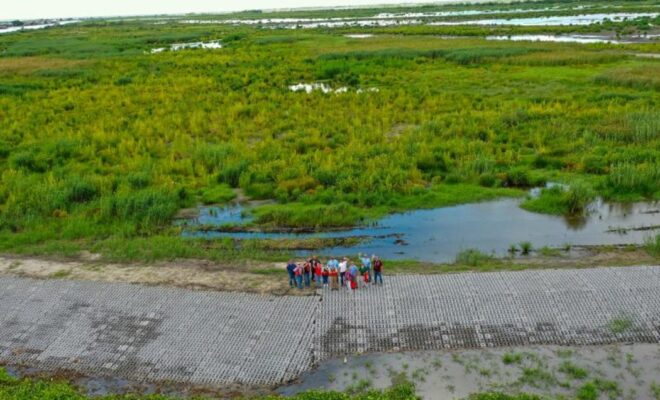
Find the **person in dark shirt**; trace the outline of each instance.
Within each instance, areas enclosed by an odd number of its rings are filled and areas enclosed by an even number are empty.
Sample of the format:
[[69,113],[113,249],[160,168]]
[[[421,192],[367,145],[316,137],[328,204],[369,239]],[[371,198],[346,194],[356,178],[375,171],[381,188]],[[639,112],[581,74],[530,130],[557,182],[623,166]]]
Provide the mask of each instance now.
[[304,267],[304,279],[305,287],[309,287],[311,286],[311,282],[312,272],[313,268],[310,262],[305,262]]
[[376,284],[380,279],[380,284],[382,285],[383,284],[382,275],[383,264],[379,257],[374,257],[373,267],[374,273],[374,277],[373,284]]
[[326,265],[327,266],[323,266],[322,271],[323,286],[326,288],[328,287],[329,277],[329,271],[330,273],[328,266]]
[[297,286],[296,282],[295,273],[296,265],[294,261],[293,260],[289,260],[289,261],[286,268],[289,275],[289,283],[291,288]]

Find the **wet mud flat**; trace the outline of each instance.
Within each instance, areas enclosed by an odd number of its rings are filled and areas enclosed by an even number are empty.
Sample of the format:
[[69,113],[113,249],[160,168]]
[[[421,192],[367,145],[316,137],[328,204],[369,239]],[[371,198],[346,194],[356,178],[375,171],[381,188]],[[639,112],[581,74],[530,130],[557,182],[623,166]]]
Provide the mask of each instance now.
[[414,382],[418,393],[425,399],[463,399],[473,392],[501,391],[513,394],[520,392],[533,393],[554,398],[560,396],[575,398],[578,392],[587,385],[599,387],[605,398],[636,399],[655,399],[660,393],[660,344],[640,344],[622,345],[616,344],[599,346],[537,346],[471,350],[405,352],[401,353],[379,353],[331,359],[320,364],[312,373],[306,374],[297,383],[278,389],[279,394],[289,395],[308,390],[357,391],[368,388],[384,389],[404,379]]
[[205,292],[124,284],[0,277],[0,365],[19,365],[45,371],[69,371],[91,377],[101,377],[150,383],[169,382],[196,387],[274,387],[294,380],[330,359],[359,354],[411,351],[444,351],[549,345],[601,345],[621,343],[660,343],[660,266],[641,267],[539,270],[513,272],[386,276],[384,286],[364,286],[355,292],[319,289],[316,296],[298,297],[280,297],[235,293]]

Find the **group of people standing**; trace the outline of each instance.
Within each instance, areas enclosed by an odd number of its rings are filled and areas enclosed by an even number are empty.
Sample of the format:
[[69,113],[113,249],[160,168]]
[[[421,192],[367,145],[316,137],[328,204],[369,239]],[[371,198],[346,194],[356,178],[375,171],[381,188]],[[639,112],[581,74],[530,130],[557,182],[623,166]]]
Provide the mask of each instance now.
[[359,254],[359,266],[347,257],[341,259],[331,258],[324,265],[316,255],[304,262],[297,262],[290,260],[287,265],[290,286],[299,288],[315,286],[318,288],[324,287],[328,287],[332,290],[339,290],[341,287],[350,290],[356,290],[361,286],[365,287],[370,283],[375,284],[383,284],[382,274],[383,264],[379,257],[373,255],[369,258],[367,255]]

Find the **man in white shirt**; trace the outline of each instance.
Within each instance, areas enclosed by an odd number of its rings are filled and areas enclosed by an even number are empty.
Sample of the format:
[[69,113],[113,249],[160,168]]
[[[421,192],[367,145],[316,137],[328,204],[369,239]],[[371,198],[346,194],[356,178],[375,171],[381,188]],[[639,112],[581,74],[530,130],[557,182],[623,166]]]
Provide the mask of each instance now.
[[339,261],[339,266],[340,282],[342,287],[344,286],[345,282],[345,276],[347,269],[347,265],[348,261],[346,257],[344,257],[340,263]]

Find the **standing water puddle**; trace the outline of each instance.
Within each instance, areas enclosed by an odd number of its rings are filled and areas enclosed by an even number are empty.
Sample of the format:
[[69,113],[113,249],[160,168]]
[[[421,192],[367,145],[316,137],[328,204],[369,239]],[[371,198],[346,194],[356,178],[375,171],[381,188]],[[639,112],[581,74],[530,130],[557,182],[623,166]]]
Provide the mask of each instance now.
[[[647,237],[660,231],[660,202],[644,202],[625,204],[613,204],[600,201],[591,204],[589,216],[581,218],[570,218],[529,212],[519,207],[521,199],[506,198],[493,201],[392,214],[379,220],[373,225],[338,231],[309,233],[223,232],[216,230],[205,231],[184,229],[183,235],[187,237],[219,238],[228,237],[239,239],[320,238],[333,238],[363,236],[369,238],[354,247],[331,247],[315,252],[322,255],[354,254],[358,252],[373,254],[389,259],[412,259],[431,262],[452,262],[457,253],[464,249],[473,248],[500,256],[506,255],[510,245],[528,241],[536,248],[543,246],[558,247],[568,244],[575,245],[608,245],[628,243],[641,244]],[[201,209],[199,218],[183,221],[182,226],[219,226],[249,222],[249,217],[244,219],[242,206],[222,207],[206,207]],[[308,253],[301,251],[300,255]]]
[[509,393],[528,392],[550,397],[576,398],[581,387],[590,381],[611,382],[610,387],[616,386],[607,394],[620,393],[614,397],[601,396],[597,398],[652,399],[660,389],[660,347],[656,344],[634,344],[585,347],[540,346],[536,347],[505,348],[443,352],[439,351],[409,352],[394,354],[378,353],[323,361],[314,372],[304,375],[297,383],[278,389],[281,394],[288,396],[307,390],[337,390],[341,391],[367,387],[383,389],[404,378],[415,383],[417,393],[425,399],[465,399],[472,393],[490,391],[501,391]]
[[567,16],[553,16],[522,18],[500,19],[488,19],[465,21],[442,21],[429,23],[429,25],[505,25],[528,26],[552,26],[575,25],[588,25],[596,23],[601,23],[607,20],[615,22],[620,22],[627,19],[634,19],[644,17],[648,17],[655,18],[659,13],[603,13],[601,14],[590,14]]
[[487,41],[488,40],[521,41],[553,42],[566,43],[580,43],[584,44],[599,43],[625,44],[629,44],[641,42],[649,42],[657,39],[655,35],[635,36],[619,39],[603,35],[505,35],[500,36],[486,36]]

